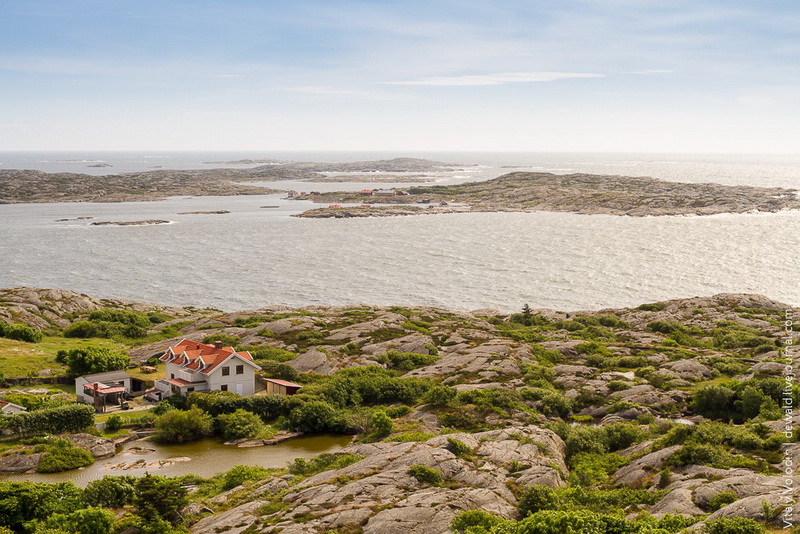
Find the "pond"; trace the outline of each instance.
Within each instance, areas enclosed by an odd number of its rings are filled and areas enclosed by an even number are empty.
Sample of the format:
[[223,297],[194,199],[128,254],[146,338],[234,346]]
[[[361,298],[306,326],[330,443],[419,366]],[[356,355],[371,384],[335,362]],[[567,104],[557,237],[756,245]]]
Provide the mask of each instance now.
[[34,474],[2,475],[3,480],[26,480],[38,482],[55,482],[70,481],[79,486],[84,486],[89,482],[107,475],[128,475],[141,476],[147,473],[165,476],[178,476],[191,474],[207,478],[241,464],[271,468],[283,467],[296,458],[310,458],[325,452],[334,452],[348,445],[352,440],[351,436],[320,435],[299,438],[269,446],[242,448],[224,445],[218,441],[209,439],[181,445],[161,445],[148,440],[137,440],[125,443],[114,457],[97,461],[92,465],[83,469],[51,474]]

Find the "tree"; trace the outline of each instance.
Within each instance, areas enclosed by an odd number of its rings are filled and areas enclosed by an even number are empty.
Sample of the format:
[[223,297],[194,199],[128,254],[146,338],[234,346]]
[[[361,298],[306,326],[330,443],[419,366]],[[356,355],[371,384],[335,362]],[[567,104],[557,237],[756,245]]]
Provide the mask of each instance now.
[[114,515],[110,512],[101,508],[89,507],[88,508],[77,510],[68,514],[56,514],[37,524],[36,533],[48,532],[67,532],[77,534],[108,534],[110,531],[115,519]]
[[83,501],[90,506],[94,506],[112,508],[119,508],[132,503],[135,490],[136,477],[128,475],[118,476],[113,476],[107,475],[100,479],[92,481],[87,485],[83,493]]
[[302,432],[319,432],[329,430],[334,430],[339,422],[335,408],[327,402],[321,401],[309,401],[292,411],[289,417],[290,426],[296,430]]
[[69,351],[61,350],[57,353],[56,360],[68,366],[69,373],[76,376],[125,369],[130,362],[130,358],[123,353],[106,348],[98,347],[87,347],[85,348],[76,348]]
[[717,384],[709,384],[699,388],[695,393],[692,399],[691,405],[694,411],[709,418],[729,418],[732,414],[732,405],[736,395],[733,390],[723,385]]
[[390,434],[393,428],[393,420],[382,410],[378,410],[372,414],[371,423],[375,437],[384,437]]
[[151,475],[149,473],[137,479],[135,486],[135,496],[133,502],[135,508],[139,516],[147,520],[161,519],[172,522],[179,518],[178,511],[188,504],[187,490],[182,487],[178,479]]
[[228,440],[232,440],[255,437],[263,431],[265,427],[260,417],[253,413],[242,409],[238,409],[232,413],[218,415],[217,420],[223,437]]
[[197,407],[193,407],[186,411],[178,410],[171,410],[158,417],[155,423],[155,429],[154,440],[167,443],[181,443],[201,439],[212,434],[212,420],[210,416]]

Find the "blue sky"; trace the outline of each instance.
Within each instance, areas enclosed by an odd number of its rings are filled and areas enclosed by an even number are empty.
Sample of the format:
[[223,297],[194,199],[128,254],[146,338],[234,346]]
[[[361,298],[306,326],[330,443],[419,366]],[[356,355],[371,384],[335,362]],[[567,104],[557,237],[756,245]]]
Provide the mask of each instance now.
[[795,0],[652,1],[648,0],[407,1],[229,1],[0,0],[0,149],[9,150],[194,150],[435,150],[797,152],[800,123],[800,3]]

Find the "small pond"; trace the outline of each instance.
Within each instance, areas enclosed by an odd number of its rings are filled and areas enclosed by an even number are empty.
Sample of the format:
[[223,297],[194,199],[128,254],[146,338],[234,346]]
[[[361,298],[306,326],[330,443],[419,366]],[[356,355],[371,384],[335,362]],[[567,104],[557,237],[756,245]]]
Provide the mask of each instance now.
[[3,480],[28,480],[38,482],[53,482],[70,481],[79,486],[84,486],[89,482],[107,475],[128,475],[141,476],[147,473],[165,476],[178,476],[191,474],[207,478],[241,464],[271,468],[283,467],[296,458],[310,458],[325,452],[335,452],[348,445],[352,440],[352,436],[340,436],[322,435],[297,438],[276,445],[244,448],[225,446],[221,442],[209,439],[181,445],[161,445],[148,440],[137,440],[125,443],[114,457],[97,461],[92,465],[83,469],[51,474],[36,474],[2,475]]

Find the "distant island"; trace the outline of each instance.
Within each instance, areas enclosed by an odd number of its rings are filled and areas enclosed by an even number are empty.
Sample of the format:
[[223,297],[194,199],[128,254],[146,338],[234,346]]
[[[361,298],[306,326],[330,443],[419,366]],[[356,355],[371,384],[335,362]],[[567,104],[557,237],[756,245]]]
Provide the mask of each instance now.
[[[646,177],[632,177],[579,174],[559,175],[547,173],[514,172],[491,180],[454,185],[412,187],[404,190],[382,191],[378,194],[371,192],[344,192],[316,193],[299,197],[321,203],[331,203],[333,207],[310,210],[297,216],[314,218],[412,215],[447,211],[470,212],[498,212],[502,211],[525,212],[541,211],[640,216],[689,215],[707,215],[727,213],[774,212],[790,209],[800,209],[800,197],[791,189],[725,185],[709,183],[686,183],[665,181]],[[345,204],[359,204],[365,207],[341,207]],[[380,205],[391,205],[391,210],[381,210]],[[451,207],[453,203],[460,205],[456,208]]]
[[[290,162],[271,163],[248,169],[157,170],[153,171],[97,176],[78,173],[50,173],[34,170],[0,170],[0,203],[93,202],[153,201],[175,196],[220,196],[276,194],[281,191],[257,185],[251,182],[306,181],[327,181],[326,173],[339,172],[390,173],[409,172],[454,171],[466,166],[413,158],[398,158],[387,160],[340,163]],[[359,181],[376,181],[376,177],[364,176]],[[388,178],[397,182],[408,181],[406,177]],[[344,181],[351,181],[355,178],[347,177]],[[230,165],[238,162],[222,162]],[[257,160],[241,160],[251,162]]]

